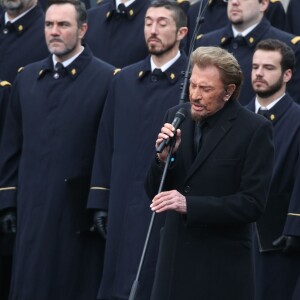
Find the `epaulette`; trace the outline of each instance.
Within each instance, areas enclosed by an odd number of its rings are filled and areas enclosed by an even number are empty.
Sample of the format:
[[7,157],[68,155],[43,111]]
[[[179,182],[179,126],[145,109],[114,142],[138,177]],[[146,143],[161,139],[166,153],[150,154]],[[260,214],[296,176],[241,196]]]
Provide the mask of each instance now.
[[203,36],[203,34],[201,34],[197,36],[196,39],[196,40],[200,40]]
[[114,76],[121,71],[121,68],[116,68],[113,73]]
[[5,86],[11,86],[11,83],[7,81],[1,81],[0,84],[0,86],[4,87]]
[[23,72],[24,67],[20,67],[17,71],[19,74],[22,70]]
[[294,37],[291,41],[291,43],[295,45],[296,44],[300,41],[300,36],[298,36]]
[[270,0],[271,3],[280,2],[282,0]]

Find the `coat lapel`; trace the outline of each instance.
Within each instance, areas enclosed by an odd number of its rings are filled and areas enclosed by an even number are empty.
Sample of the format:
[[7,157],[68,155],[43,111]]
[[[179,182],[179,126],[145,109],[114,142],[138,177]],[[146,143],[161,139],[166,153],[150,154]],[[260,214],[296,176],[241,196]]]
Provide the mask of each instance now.
[[[196,157],[194,161],[192,161],[190,169],[188,171],[186,179],[187,180],[195,173],[211,154],[214,150],[219,144],[231,128],[233,124],[233,122],[236,117],[237,111],[240,106],[236,101],[232,101],[226,105],[227,107],[222,109],[224,110],[220,115],[218,120],[212,129],[211,128],[207,134],[205,144],[202,146],[200,151]],[[193,140],[193,136],[189,136],[190,144],[183,147],[186,149],[192,149],[193,145],[192,146]],[[189,130],[192,128],[188,128],[188,131],[193,133],[193,130]],[[192,155],[187,156],[192,159]],[[185,147],[189,147],[190,148],[185,148]]]

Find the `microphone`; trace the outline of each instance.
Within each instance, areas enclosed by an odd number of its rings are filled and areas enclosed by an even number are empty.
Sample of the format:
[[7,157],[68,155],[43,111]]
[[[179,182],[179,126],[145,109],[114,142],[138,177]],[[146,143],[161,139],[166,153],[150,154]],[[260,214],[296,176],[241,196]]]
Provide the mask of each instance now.
[[[172,125],[175,129],[175,133],[173,134],[176,134],[176,130],[180,127],[181,123],[185,120],[187,112],[186,109],[182,108],[180,108],[176,113],[174,119],[172,123]],[[161,153],[165,147],[169,145],[172,138],[166,138],[168,139],[164,139],[158,147],[157,146],[156,153]]]

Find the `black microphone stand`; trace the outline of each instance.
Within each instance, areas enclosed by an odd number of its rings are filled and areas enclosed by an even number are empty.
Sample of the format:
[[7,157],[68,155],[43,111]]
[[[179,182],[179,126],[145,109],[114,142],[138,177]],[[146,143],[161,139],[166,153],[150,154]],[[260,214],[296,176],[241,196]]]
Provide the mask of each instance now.
[[191,69],[191,55],[194,49],[195,44],[197,35],[200,29],[201,25],[204,21],[204,14],[208,4],[207,0],[203,8],[203,4],[204,0],[200,0],[198,15],[196,19],[196,23],[192,37],[189,49],[188,57],[188,61],[186,69],[187,70],[183,72],[184,76],[184,80],[182,84],[182,90],[179,103],[182,104],[186,102],[187,102],[188,96],[188,85]]
[[[182,85],[182,90],[180,98],[180,104],[186,102],[187,98],[187,90],[190,73],[190,59],[192,51],[193,51],[197,35],[201,25],[204,21],[204,16],[203,18],[208,2],[207,0],[203,9],[203,0],[199,0],[201,1],[199,8],[198,14],[194,31],[192,36],[191,43],[189,50],[187,67],[184,73],[184,81]],[[138,270],[130,292],[129,299],[127,300],[136,300],[136,296],[138,288],[139,280],[141,271],[143,264],[151,233],[155,218],[156,213],[153,211],[151,218],[148,229],[141,257],[139,264]],[[158,192],[159,193],[162,191],[166,175],[171,159],[176,140],[176,135],[172,139],[168,153],[159,187]]]
[[[129,298],[129,300],[135,300],[136,292],[137,292],[140,274],[142,267],[149,240],[155,218],[156,213],[154,212],[153,211],[151,218],[143,249],[136,277],[132,286]],[[158,191],[158,195],[163,190],[163,186],[165,181],[167,171],[171,161],[172,154],[176,141],[176,134],[171,140],[170,146],[168,151],[168,155],[165,164],[160,184]]]

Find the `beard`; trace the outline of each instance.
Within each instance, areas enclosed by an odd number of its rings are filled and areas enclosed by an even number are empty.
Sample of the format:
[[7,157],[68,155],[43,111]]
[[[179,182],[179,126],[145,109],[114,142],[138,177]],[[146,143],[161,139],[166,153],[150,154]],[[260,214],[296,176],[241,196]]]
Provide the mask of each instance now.
[[279,79],[272,85],[271,85],[265,90],[261,90],[254,88],[254,90],[259,97],[262,98],[267,98],[271,96],[277,92],[282,88],[283,80],[283,75],[281,75]]
[[177,42],[175,39],[174,41],[167,44],[162,44],[162,47],[158,49],[155,48],[148,45],[148,50],[151,55],[160,56],[161,56],[168,52],[174,48]]

